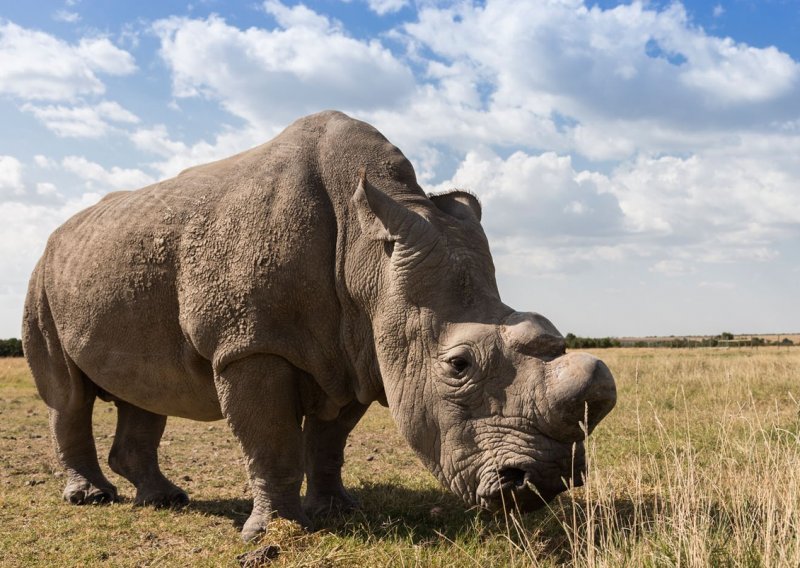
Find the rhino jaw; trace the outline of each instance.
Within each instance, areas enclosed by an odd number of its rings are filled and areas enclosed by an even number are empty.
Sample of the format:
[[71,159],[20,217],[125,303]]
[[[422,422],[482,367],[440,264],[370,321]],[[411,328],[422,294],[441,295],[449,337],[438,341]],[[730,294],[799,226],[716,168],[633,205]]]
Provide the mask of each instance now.
[[492,511],[517,510],[523,513],[538,510],[545,506],[559,494],[570,489],[583,486],[586,469],[583,443],[572,444],[571,451],[568,456],[548,462],[532,461],[513,463],[496,470],[483,472],[476,493],[478,504],[485,509]]

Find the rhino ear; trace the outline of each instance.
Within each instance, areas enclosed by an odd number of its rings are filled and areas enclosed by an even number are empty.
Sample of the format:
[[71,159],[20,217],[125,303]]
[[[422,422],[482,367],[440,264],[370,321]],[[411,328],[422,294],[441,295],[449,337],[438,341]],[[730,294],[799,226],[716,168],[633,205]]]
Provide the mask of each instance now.
[[396,241],[402,239],[403,227],[407,224],[412,213],[383,192],[371,185],[367,179],[365,168],[360,168],[359,173],[359,183],[351,201],[355,207],[362,232],[371,239],[386,241]]
[[452,216],[462,220],[472,218],[480,222],[481,218],[482,210],[480,202],[476,196],[470,192],[459,190],[454,190],[440,194],[433,194],[428,196],[438,209]]

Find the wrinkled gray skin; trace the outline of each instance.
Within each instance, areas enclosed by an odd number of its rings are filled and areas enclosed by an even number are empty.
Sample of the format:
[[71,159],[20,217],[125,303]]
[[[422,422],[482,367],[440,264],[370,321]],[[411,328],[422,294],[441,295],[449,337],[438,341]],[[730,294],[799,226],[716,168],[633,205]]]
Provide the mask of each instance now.
[[[187,502],[187,495],[160,473],[156,453],[168,415],[208,421],[225,417],[244,449],[255,506],[241,533],[247,541],[265,530],[274,514],[309,525],[306,515],[355,506],[341,484],[345,439],[373,400],[388,405],[401,433],[436,477],[469,504],[494,509],[515,505],[526,510],[538,507],[571,484],[580,485],[584,469],[582,440],[616,403],[614,380],[604,363],[586,354],[565,353],[564,339],[548,320],[537,314],[516,312],[500,301],[478,201],[465,191],[426,197],[404,155],[372,127],[335,111],[299,119],[271,142],[225,160],[187,170],[176,177],[136,191],[113,193],[69,220],[52,235],[31,279],[24,315],[24,349],[41,396],[48,405],[57,454],[68,475],[64,497],[74,503],[111,501],[118,493],[98,467],[90,416],[95,397],[116,402],[119,420],[108,466],[136,486],[136,502],[170,506]],[[305,473],[309,485],[303,508],[299,491]]]

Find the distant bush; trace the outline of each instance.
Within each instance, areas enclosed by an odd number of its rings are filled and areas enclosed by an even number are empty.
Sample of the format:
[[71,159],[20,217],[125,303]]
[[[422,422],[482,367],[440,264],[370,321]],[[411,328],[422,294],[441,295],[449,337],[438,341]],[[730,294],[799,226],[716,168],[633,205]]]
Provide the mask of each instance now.
[[23,355],[22,340],[15,338],[0,340],[0,357],[18,357]]
[[566,347],[570,349],[602,348],[617,347],[636,347],[681,348],[714,347],[737,347],[782,346],[791,346],[795,343],[787,337],[779,341],[770,341],[762,337],[753,336],[737,338],[729,332],[724,332],[718,336],[691,339],[684,337],[654,338],[646,338],[621,340],[609,337],[601,338],[579,337],[572,333],[568,333],[565,338]]
[[573,349],[594,348],[603,348],[620,347],[621,343],[618,339],[609,337],[599,338],[578,337],[571,333],[568,333],[565,338],[567,348]]

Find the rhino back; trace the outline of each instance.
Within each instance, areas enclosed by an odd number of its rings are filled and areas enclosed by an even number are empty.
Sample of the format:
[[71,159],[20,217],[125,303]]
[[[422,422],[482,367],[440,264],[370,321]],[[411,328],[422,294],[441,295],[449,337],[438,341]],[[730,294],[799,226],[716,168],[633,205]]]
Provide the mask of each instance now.
[[285,136],[238,156],[189,170],[172,179],[137,191],[112,193],[96,205],[74,216],[51,236],[44,258],[47,296],[64,350],[93,381],[110,394],[155,412],[205,419],[219,417],[219,406],[213,386],[213,369],[257,351],[279,354],[314,377],[322,379],[335,398],[344,399],[353,391],[341,380],[345,370],[330,365],[341,358],[337,345],[339,311],[334,282],[336,217],[316,170],[313,136]]

